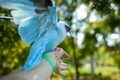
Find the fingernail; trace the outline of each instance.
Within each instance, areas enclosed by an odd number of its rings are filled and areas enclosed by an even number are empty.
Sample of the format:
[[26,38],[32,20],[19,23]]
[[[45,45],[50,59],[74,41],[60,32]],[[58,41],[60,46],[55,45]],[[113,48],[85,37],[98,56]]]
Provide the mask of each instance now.
[[68,54],[63,54],[63,57],[66,58],[68,57]]
[[56,51],[61,51],[61,48],[56,47],[55,50]]

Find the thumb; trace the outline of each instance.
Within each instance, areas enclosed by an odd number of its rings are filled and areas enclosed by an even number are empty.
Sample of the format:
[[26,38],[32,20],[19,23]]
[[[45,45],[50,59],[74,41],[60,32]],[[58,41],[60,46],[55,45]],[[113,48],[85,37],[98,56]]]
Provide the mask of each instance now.
[[68,53],[61,48],[55,48],[55,51],[58,58],[67,58],[68,57]]

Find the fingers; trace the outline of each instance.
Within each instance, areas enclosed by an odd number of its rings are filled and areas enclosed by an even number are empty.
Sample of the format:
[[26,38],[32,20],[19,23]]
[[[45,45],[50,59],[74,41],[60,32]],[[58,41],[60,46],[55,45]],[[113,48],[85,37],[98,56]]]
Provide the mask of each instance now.
[[66,76],[66,73],[62,72],[62,70],[66,70],[69,69],[68,65],[67,64],[62,62],[62,60],[58,60],[57,65],[56,73],[62,76]]
[[61,65],[61,70],[67,70],[69,68],[68,65],[69,64],[63,63],[64,62],[60,59],[59,58],[60,67]]
[[61,48],[55,48],[56,54],[58,58],[63,58],[61,57],[66,58],[68,57],[67,51],[66,53],[62,48]]
[[58,74],[62,76],[66,76],[66,73],[65,72],[61,72],[61,70]]
[[57,47],[56,46],[55,51],[59,51],[58,52],[63,48],[59,48]]
[[61,70],[65,70],[69,69],[68,65],[64,63],[61,63]]
[[68,65],[64,63],[63,62],[59,68],[57,68],[56,73],[62,76],[66,76],[66,73],[61,71],[62,70],[67,70],[68,69]]
[[57,66],[56,73],[62,76],[66,76],[66,73],[64,72],[62,72],[62,70],[66,70],[69,69],[68,65],[66,63],[62,63],[64,62],[60,59],[63,58],[67,58],[68,56],[67,52],[66,52],[61,48],[55,48],[55,50],[56,54],[55,52],[57,59]]

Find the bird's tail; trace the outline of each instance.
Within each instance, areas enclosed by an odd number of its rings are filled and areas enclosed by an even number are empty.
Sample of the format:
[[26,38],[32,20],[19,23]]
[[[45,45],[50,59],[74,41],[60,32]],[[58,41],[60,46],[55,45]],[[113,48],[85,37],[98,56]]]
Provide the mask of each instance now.
[[12,17],[4,16],[0,16],[0,19],[9,20],[13,20],[13,18]]
[[4,16],[0,16],[0,20],[8,20],[12,22],[13,22],[13,17]]

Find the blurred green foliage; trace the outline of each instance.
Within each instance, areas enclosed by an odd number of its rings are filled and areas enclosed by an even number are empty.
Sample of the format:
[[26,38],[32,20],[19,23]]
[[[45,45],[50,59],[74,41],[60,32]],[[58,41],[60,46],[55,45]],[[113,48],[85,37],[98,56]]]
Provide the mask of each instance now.
[[[29,49],[30,48],[26,46],[21,40],[19,36],[17,31],[17,27],[14,23],[9,21],[10,20],[0,20],[0,62],[1,60],[0,69],[0,75],[3,75],[8,73],[12,71],[17,68],[21,67],[25,61],[26,58],[28,54]],[[0,13],[1,15],[5,15],[10,16],[9,12],[11,11],[0,8]]]
[[[76,76],[76,79],[74,80],[79,80],[80,75],[82,76],[79,71],[78,69],[84,65],[85,63],[89,62],[89,59],[87,58],[90,54],[94,54],[95,58],[95,63],[98,65],[102,66],[106,65],[113,66],[118,66],[116,67],[120,68],[120,40],[117,39],[114,40],[114,44],[113,45],[109,45],[108,42],[109,39],[107,38],[112,34],[118,34],[120,39],[120,0],[55,0],[58,11],[59,20],[64,20],[68,22],[72,29],[72,36],[74,37],[68,36],[60,46],[68,52],[70,56],[69,58],[64,61],[68,63],[68,64],[76,70],[76,72],[74,72]],[[24,44],[24,43],[20,38],[17,31],[17,25],[16,25],[12,22],[4,20],[0,20],[0,62],[1,60],[0,69],[0,75],[4,75],[14,70],[15,69],[20,68],[24,63],[27,56],[29,52],[29,47]],[[87,16],[84,18],[80,20],[76,18],[76,19],[75,23],[73,20],[75,17],[73,15],[80,5],[82,5],[83,3],[86,7]],[[10,11],[5,9],[0,8],[0,15],[7,16],[11,16],[10,13]],[[78,41],[79,33],[83,33],[84,35],[84,39],[80,47],[77,42]],[[93,22],[92,23],[89,19],[93,11],[97,12],[96,13],[97,20]],[[91,76],[90,74],[88,75],[87,74],[83,76],[88,76],[94,77],[98,80],[110,80],[109,77],[104,78],[101,75],[102,79],[97,78],[97,77],[101,77],[95,74],[94,74]],[[102,40],[100,40],[98,39],[98,35],[100,35],[102,36]],[[85,24],[85,28],[86,29],[82,30],[83,26],[84,23]],[[90,79],[87,78],[82,80],[93,80],[92,78]],[[76,29],[72,28],[75,26],[73,25],[76,25]],[[104,55],[108,54],[107,55],[107,56]],[[71,72],[69,71],[68,71],[69,73]],[[72,77],[71,80],[73,80]],[[106,60],[106,64],[105,62]]]

